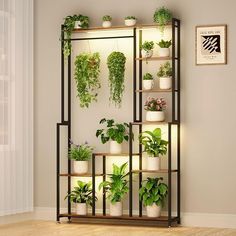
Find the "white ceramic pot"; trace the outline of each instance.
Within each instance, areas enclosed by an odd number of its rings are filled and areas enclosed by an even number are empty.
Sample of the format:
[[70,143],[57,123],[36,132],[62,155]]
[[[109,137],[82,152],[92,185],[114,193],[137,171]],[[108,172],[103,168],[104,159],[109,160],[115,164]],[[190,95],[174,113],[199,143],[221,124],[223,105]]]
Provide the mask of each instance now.
[[158,205],[154,204],[150,206],[147,206],[146,209],[148,218],[149,217],[160,217],[161,213],[161,206],[156,206]]
[[84,174],[88,172],[88,161],[74,161],[74,173],[79,174]]
[[112,26],[112,25],[111,21],[103,21],[102,25],[104,28],[108,28]]
[[168,48],[159,48],[158,53],[159,56],[162,57],[169,57],[170,55],[170,49]]
[[146,121],[164,121],[165,119],[165,115],[164,111],[147,111],[146,114]]
[[171,89],[172,85],[172,78],[170,77],[160,77],[159,80],[159,85],[160,89]]
[[74,28],[77,29],[81,29],[82,28],[81,25],[81,21],[75,21],[75,25]]
[[147,157],[147,170],[160,170],[160,158],[158,157]]
[[76,214],[79,215],[87,215],[87,207],[86,203],[76,203]]
[[142,49],[141,51],[142,57],[148,58],[152,57],[153,53],[153,50],[145,51],[147,50]]
[[122,145],[118,143],[115,141],[110,141],[110,153],[113,154],[120,154],[122,151]]
[[125,20],[125,25],[128,26],[132,26],[136,25],[136,20],[134,19],[129,19]]
[[111,202],[110,204],[110,216],[122,216],[122,202],[117,202],[113,204]]
[[146,90],[151,90],[153,87],[154,82],[153,84],[154,81],[152,80],[143,80],[143,89]]

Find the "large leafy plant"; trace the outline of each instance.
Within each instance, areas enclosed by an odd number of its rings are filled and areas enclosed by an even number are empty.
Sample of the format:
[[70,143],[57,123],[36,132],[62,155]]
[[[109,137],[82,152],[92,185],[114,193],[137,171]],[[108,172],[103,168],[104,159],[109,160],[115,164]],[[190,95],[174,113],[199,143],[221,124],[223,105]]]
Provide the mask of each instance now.
[[157,75],[160,79],[160,77],[171,77],[172,75],[172,68],[170,62],[167,62],[163,64],[160,66],[158,73],[157,71]]
[[164,155],[167,153],[167,149],[168,141],[162,139],[162,135],[161,130],[160,128],[157,128],[152,131],[145,131],[141,133],[139,137],[140,143],[144,145],[144,152],[147,152],[148,155],[156,157],[159,157],[159,155]]
[[80,145],[78,144],[74,144],[71,140],[71,147],[69,151],[69,158],[76,161],[86,161],[90,159],[92,155],[93,148],[86,143]]
[[108,198],[112,204],[122,201],[122,200],[127,193],[128,191],[128,182],[126,178],[128,174],[127,172],[126,174],[126,169],[128,164],[127,162],[123,164],[120,167],[114,164],[113,165],[113,173],[109,175],[110,177],[110,181],[106,181],[102,182],[99,186],[99,190],[102,188],[104,188],[106,193],[108,193],[107,199]]
[[98,96],[97,90],[101,87],[99,78],[100,70],[100,57],[99,53],[95,53],[91,54],[81,53],[83,54],[78,55],[75,60],[75,68],[74,79],[76,80],[77,90],[77,96],[79,97],[80,101],[80,106],[83,107],[87,107],[87,109],[92,101],[97,101],[97,94]]
[[165,183],[161,182],[163,180],[162,176],[161,178],[152,178],[148,177],[146,181],[145,179],[142,183],[142,186],[139,191],[139,195],[140,201],[143,201],[144,206],[150,206],[154,204],[155,204],[158,206],[163,206],[164,202],[165,199],[168,193],[168,187]]
[[114,106],[120,107],[121,105],[123,93],[125,88],[124,83],[125,67],[126,59],[125,55],[121,52],[118,52],[114,51],[109,55],[107,59],[107,63],[109,71],[109,82],[110,92],[110,96],[109,100],[113,102],[116,105]]
[[165,25],[167,25],[172,19],[172,14],[170,10],[164,7],[161,7],[155,11],[153,18],[155,23],[159,24],[161,33],[163,34],[164,32]]

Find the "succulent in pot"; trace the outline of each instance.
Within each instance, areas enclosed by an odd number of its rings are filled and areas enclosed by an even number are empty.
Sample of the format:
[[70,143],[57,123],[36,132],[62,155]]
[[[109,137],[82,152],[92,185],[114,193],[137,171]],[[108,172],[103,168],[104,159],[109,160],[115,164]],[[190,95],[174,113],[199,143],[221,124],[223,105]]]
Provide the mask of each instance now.
[[104,15],[102,19],[103,21],[102,25],[104,28],[108,28],[112,26],[111,20],[112,22],[112,17],[109,15],[105,15],[105,17]]
[[167,62],[161,65],[157,74],[157,75],[159,78],[159,85],[160,89],[171,89],[172,85],[172,68],[170,62]]
[[150,73],[146,73],[143,77],[143,89],[146,90],[151,90],[153,86],[154,82],[153,84],[154,80],[153,82],[153,77]]
[[145,103],[144,108],[147,112],[146,113],[146,120],[149,121],[158,121],[160,122],[165,120],[165,115],[164,111],[166,108],[166,103],[164,99],[162,98],[154,98],[148,97]]
[[125,19],[125,25],[128,26],[132,26],[136,25],[137,19],[135,16],[126,16]]
[[152,131],[145,131],[140,134],[139,139],[141,144],[144,145],[144,153],[145,151],[148,155],[147,160],[147,170],[159,170],[160,168],[160,156],[165,155],[166,155],[167,151],[167,149],[168,141],[162,139],[162,133],[160,128],[157,128]]
[[86,141],[84,144],[78,145],[80,144],[75,144],[71,141],[70,140],[71,146],[71,147],[69,151],[69,157],[72,161],[73,159],[74,169],[74,173],[79,174],[83,174],[88,172],[88,162],[91,158],[93,149],[91,146],[90,147]]
[[172,14],[170,10],[164,7],[161,7],[157,9],[154,14],[153,19],[155,23],[159,24],[161,34],[164,34],[164,30],[166,25],[171,22],[172,18]]
[[101,188],[104,188],[105,192],[108,193],[107,197],[110,201],[110,215],[113,216],[121,216],[122,214],[122,201],[125,195],[127,194],[128,190],[128,183],[127,178],[128,172],[127,174],[126,169],[128,164],[127,162],[123,164],[120,167],[114,164],[113,165],[113,170],[112,174],[108,175],[110,176],[110,181],[105,181],[99,184],[99,190],[101,190]]
[[141,50],[142,56],[147,58],[152,57],[153,53],[154,46],[154,42],[152,41],[145,41],[141,46]]
[[161,182],[164,180],[163,179],[162,177],[158,178],[152,178],[148,177],[147,180],[142,181],[142,186],[139,191],[139,195],[140,201],[142,201],[144,205],[145,207],[146,205],[147,215],[149,217],[160,217],[161,213],[161,209],[167,196],[168,192],[168,187],[165,183]]
[[169,57],[170,55],[170,46],[172,45],[171,40],[167,41],[166,41],[162,39],[161,41],[156,44],[160,47],[158,51],[158,55],[161,57]]

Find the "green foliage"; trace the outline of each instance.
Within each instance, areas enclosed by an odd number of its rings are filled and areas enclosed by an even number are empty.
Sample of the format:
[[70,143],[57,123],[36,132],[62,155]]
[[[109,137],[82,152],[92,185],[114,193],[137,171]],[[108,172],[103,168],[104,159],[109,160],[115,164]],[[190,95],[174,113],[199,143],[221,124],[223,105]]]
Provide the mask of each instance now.
[[120,167],[114,164],[113,165],[113,172],[110,176],[110,181],[106,181],[102,182],[99,186],[99,190],[101,190],[103,187],[108,194],[107,198],[114,204],[114,203],[122,201],[122,200],[127,193],[128,191],[128,182],[126,178],[128,174],[127,172],[126,174],[126,169],[128,164],[127,162],[120,166]]
[[168,141],[162,140],[161,136],[162,136],[160,128],[156,128],[156,129],[151,132],[152,131],[146,131],[141,133],[139,137],[140,143],[144,145],[144,152],[147,152],[149,156],[159,157],[159,155],[165,155],[167,152],[167,147]]
[[130,126],[126,123],[115,123],[115,121],[113,119],[107,120],[105,118],[101,119],[100,124],[106,123],[107,129],[100,129],[96,131],[96,137],[99,137],[100,135],[101,141],[104,144],[110,140],[115,141],[120,144],[125,140],[126,141],[128,141],[129,137],[127,129]]
[[112,19],[113,18],[109,15],[104,15],[106,16],[103,16],[102,20],[105,21],[111,21]]
[[73,144],[72,145],[69,151],[69,158],[76,161],[86,161],[90,159],[92,154],[93,148],[86,143],[84,144],[79,145]]
[[153,80],[153,76],[149,73],[147,73],[143,76],[143,80]]
[[146,50],[144,51],[149,51],[153,49],[154,47],[154,42],[152,41],[146,41],[141,45],[141,49]]
[[159,24],[160,25],[160,29],[161,33],[165,33],[164,32],[165,25],[169,23],[172,19],[172,14],[170,10],[164,7],[161,7],[155,11],[153,18],[155,23]]
[[157,75],[159,78],[162,77],[171,77],[172,75],[172,68],[170,62],[166,62],[166,63],[161,65],[157,74]]
[[166,198],[168,191],[168,186],[164,183],[160,182],[164,179],[162,177],[160,178],[150,178],[148,177],[146,181],[145,179],[142,183],[142,186],[139,191],[139,197],[141,202],[142,200],[145,206],[150,206],[154,204],[155,204],[158,206],[163,206],[165,198]]
[[172,44],[171,40],[167,41],[169,40],[166,41],[162,39],[161,41],[156,44],[161,48],[169,48]]
[[[92,184],[91,182],[85,183],[87,182],[77,181],[77,186],[74,187],[74,190],[67,194],[68,195],[64,198],[70,198],[70,201],[74,203],[86,203],[88,205],[92,206]],[[95,197],[95,200],[97,200],[97,197]]]
[[125,20],[132,20],[130,19],[135,20],[136,20],[138,19],[134,16],[127,16],[126,15]]
[[91,54],[81,53],[83,54],[78,55],[75,60],[75,70],[74,79],[76,80],[77,90],[77,96],[79,97],[80,101],[80,106],[82,107],[86,107],[88,108],[90,103],[93,101],[97,101],[97,90],[101,87],[99,79],[100,69],[99,70],[100,64],[100,57],[99,53],[95,53]]
[[121,106],[122,98],[125,86],[124,87],[124,82],[125,68],[126,58],[124,54],[123,53],[114,51],[109,55],[107,59],[107,63],[109,71],[109,82],[110,92],[110,96],[109,100],[113,102],[115,105],[115,106],[119,107]]

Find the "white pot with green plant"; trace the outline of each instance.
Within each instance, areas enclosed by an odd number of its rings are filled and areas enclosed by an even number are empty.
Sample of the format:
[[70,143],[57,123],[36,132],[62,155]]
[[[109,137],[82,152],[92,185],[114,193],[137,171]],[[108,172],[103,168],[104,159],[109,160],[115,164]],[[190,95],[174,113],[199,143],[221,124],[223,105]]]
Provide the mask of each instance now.
[[128,190],[128,183],[127,178],[126,178],[128,174],[126,170],[128,164],[127,162],[123,164],[120,167],[114,164],[113,165],[113,171],[111,175],[110,176],[110,181],[105,181],[99,184],[99,189],[100,191],[102,187],[103,188],[107,194],[107,198],[109,199],[110,203],[110,214],[111,216],[115,216],[117,217],[122,216],[123,211],[122,206],[122,201],[125,195],[127,194]]
[[142,181],[142,186],[139,191],[139,197],[140,199],[146,207],[146,212],[148,217],[160,217],[161,215],[161,210],[168,193],[168,186],[164,183],[162,182],[164,178],[152,178],[148,177],[147,180]]
[[152,89],[154,84],[153,77],[150,73],[146,73],[143,77],[143,89],[146,90],[150,90]]
[[157,43],[158,47],[159,45],[158,54],[160,57],[169,57],[170,55],[170,47],[172,43],[171,44],[171,40],[167,41],[166,41],[162,39],[161,41]]
[[159,78],[159,88],[164,90],[171,89],[172,85],[172,68],[170,62],[166,62],[166,63],[161,65],[157,74],[157,75]]
[[80,145],[74,144],[71,140],[71,147],[69,151],[69,157],[72,161],[73,159],[74,173],[77,174],[84,174],[88,172],[88,161],[91,159],[93,148],[91,147],[86,143]]
[[102,25],[104,28],[108,28],[112,26],[111,20],[112,22],[112,17],[108,15],[105,15],[105,17],[104,15],[102,19],[103,21]]
[[144,153],[145,151],[148,155],[147,160],[147,170],[158,170],[161,168],[160,161],[160,156],[166,155],[167,151],[167,149],[168,141],[162,139],[162,135],[161,130],[160,128],[157,128],[152,131],[145,131],[140,134],[139,139],[141,144],[144,145]]
[[[75,186],[73,190],[69,193],[67,195],[64,199],[69,198],[71,202],[75,204],[75,213],[78,215],[87,215],[87,208],[88,206],[92,206],[93,201],[92,200],[92,183],[90,182],[86,183],[78,180],[77,182],[77,186]],[[95,200],[97,200],[97,198],[95,195]]]
[[137,21],[137,18],[134,16],[126,16],[125,19],[125,25],[128,26],[132,26],[136,25]]
[[148,58],[152,57],[153,53],[154,46],[154,42],[152,41],[145,41],[141,46],[141,51],[142,57]]
[[96,137],[100,137],[101,138],[101,142],[104,144],[109,141],[110,141],[110,153],[113,154],[118,154],[122,153],[122,143],[129,140],[128,127],[130,126],[126,123],[117,123],[112,119],[107,119],[103,118],[102,120],[101,118],[100,124],[102,124],[106,123],[106,128],[108,129],[98,129],[96,132]]

